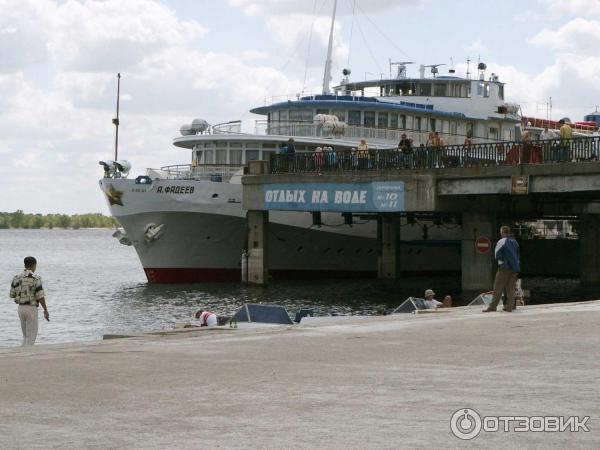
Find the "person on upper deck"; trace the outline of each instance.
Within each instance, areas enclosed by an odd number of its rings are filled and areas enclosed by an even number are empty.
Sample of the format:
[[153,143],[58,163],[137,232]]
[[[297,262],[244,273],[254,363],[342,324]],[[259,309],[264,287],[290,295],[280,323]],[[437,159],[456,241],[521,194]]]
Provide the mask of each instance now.
[[522,134],[522,149],[521,158],[520,162],[523,164],[529,164],[530,162],[530,135],[529,131],[525,130]]
[[295,149],[294,140],[293,138],[289,138],[287,145],[287,152],[288,156],[294,156],[295,154]]
[[317,171],[320,174],[325,161],[324,155],[322,147],[319,146],[315,148],[314,155],[314,160]]
[[408,140],[406,133],[402,133],[401,138],[400,142],[399,140],[398,149],[403,152],[401,153],[407,154],[411,152],[412,150],[412,142],[409,138]]
[[555,139],[555,136],[553,132],[549,131],[548,126],[545,126],[543,131],[540,134],[540,140],[548,140]]
[[368,151],[369,148],[367,143],[365,139],[361,139],[359,144],[358,147],[358,151]]
[[398,149],[401,153],[400,158],[400,162],[405,168],[409,168],[413,166],[412,155],[411,157],[412,149],[412,140],[408,138],[406,134],[402,132],[401,139],[398,145]]
[[572,137],[572,129],[569,123],[563,119],[559,120],[559,124],[561,124],[560,130],[560,146],[561,150],[560,161],[568,161],[570,158],[570,144]]

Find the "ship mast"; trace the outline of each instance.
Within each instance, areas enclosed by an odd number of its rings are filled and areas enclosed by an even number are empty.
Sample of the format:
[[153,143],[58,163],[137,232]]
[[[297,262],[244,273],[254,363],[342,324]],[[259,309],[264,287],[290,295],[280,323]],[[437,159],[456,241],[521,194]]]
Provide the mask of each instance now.
[[332,63],[332,56],[333,36],[337,4],[337,0],[334,0],[334,4],[329,37],[327,57],[325,65],[323,83],[323,88],[322,92],[324,96],[325,95],[330,93],[331,67]]
[[112,119],[112,122],[115,126],[115,153],[114,160],[117,161],[118,157],[118,142],[119,120],[119,110],[120,88],[120,79],[121,77],[119,72],[117,75],[117,82],[118,80],[117,89],[116,114],[116,118]]

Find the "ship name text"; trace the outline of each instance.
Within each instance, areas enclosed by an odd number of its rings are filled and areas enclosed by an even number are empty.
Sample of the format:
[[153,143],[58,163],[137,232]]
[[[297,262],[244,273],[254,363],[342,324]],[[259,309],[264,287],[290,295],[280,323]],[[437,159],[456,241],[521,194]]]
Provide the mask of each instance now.
[[194,186],[167,186],[163,188],[163,186],[158,186],[156,190],[156,193],[173,194],[192,194],[194,191]]

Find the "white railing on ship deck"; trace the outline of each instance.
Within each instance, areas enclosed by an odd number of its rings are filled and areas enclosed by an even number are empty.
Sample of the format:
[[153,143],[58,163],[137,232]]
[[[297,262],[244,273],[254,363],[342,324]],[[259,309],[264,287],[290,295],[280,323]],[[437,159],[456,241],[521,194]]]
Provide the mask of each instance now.
[[185,165],[173,165],[161,167],[158,171],[154,169],[147,170],[154,170],[157,175],[164,179],[196,180],[217,181],[229,181],[235,173],[243,167],[242,165],[212,164],[204,164],[196,166],[189,164]]
[[212,127],[212,134],[236,134],[241,133],[242,120],[236,120],[235,121],[231,121],[214,125]]

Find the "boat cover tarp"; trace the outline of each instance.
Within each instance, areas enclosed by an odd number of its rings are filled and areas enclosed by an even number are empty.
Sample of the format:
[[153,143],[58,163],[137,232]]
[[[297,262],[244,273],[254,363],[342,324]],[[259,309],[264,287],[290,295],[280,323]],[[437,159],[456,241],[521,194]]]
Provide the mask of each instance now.
[[409,297],[396,308],[391,314],[402,313],[411,313],[416,310],[420,310],[427,309],[424,302],[425,301],[423,298]]
[[292,325],[293,323],[284,307],[279,305],[251,304],[244,304],[233,316],[231,320],[239,322],[269,323],[272,324],[287,324]]
[[488,305],[492,302],[493,292],[486,292],[480,294],[468,304],[468,306],[479,305]]

